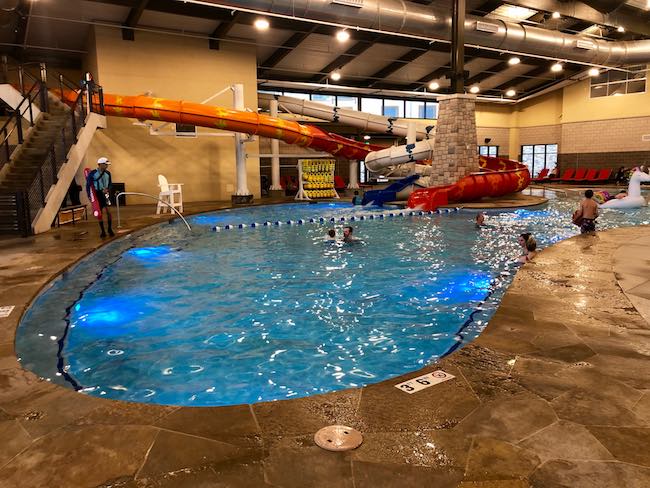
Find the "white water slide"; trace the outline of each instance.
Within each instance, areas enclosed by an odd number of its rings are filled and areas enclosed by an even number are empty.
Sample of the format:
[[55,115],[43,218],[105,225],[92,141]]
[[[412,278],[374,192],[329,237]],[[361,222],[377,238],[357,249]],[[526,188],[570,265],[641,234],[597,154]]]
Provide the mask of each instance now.
[[[308,116],[323,120],[345,124],[372,133],[388,134],[400,137],[409,137],[409,124],[406,120],[372,114],[355,110],[342,108],[302,99],[285,96],[277,96],[269,94],[259,94],[259,103],[262,108],[268,109],[270,101],[276,97],[280,109],[289,113]],[[394,171],[396,166],[431,158],[433,147],[433,138],[435,127],[431,125],[424,125],[420,123],[415,128],[415,143],[391,147],[378,151],[369,153],[365,160],[366,168],[373,172]],[[425,174],[430,171],[430,166],[418,165],[417,172]]]

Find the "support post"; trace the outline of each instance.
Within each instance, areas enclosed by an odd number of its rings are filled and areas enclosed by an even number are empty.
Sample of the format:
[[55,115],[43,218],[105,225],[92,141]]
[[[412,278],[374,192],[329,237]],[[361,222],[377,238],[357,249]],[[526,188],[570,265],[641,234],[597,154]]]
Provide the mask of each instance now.
[[453,0],[452,19],[452,35],[451,83],[451,92],[457,94],[464,93],[464,25],[466,10],[466,0]]
[[349,165],[349,182],[347,188],[353,190],[359,189],[358,177],[359,173],[359,162],[356,160],[350,160]]
[[[270,191],[275,191],[282,192],[282,188],[280,184],[280,168],[279,145],[279,139],[271,139],[271,152],[272,156],[271,161],[271,184]],[[278,118],[278,99],[274,99],[270,101],[270,113],[271,117]]]
[[[244,138],[241,133],[235,133],[236,174],[236,192],[231,197],[233,204],[243,204],[252,202],[253,196],[250,192],[247,186],[246,159],[246,154],[244,148]],[[233,89],[234,109],[241,111],[245,110],[244,97],[244,88],[243,84],[234,84]]]

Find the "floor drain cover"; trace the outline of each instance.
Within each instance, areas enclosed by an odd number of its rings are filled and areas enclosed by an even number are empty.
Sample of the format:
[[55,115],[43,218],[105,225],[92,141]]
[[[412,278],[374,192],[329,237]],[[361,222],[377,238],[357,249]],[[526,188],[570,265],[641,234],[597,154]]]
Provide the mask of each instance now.
[[363,442],[362,434],[358,431],[350,427],[341,425],[332,425],[320,429],[314,436],[315,443],[321,448],[332,451],[343,451],[355,449]]

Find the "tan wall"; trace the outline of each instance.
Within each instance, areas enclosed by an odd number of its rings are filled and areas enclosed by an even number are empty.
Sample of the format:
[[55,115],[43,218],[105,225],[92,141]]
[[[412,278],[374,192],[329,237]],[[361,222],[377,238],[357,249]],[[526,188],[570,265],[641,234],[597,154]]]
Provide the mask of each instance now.
[[[141,32],[136,32],[135,41],[122,41],[120,29],[96,27],[94,35],[97,56],[90,56],[86,64],[90,67],[96,66],[96,79],[104,88],[105,93],[136,95],[151,91],[153,96],[200,102],[233,83],[243,83],[245,90],[245,105],[254,110],[257,106],[256,65],[255,51],[241,46],[221,43],[221,50],[209,50],[205,40]],[[150,136],[146,128],[133,125],[134,120],[109,117],[108,128],[97,135],[88,153],[89,165],[101,155],[108,155],[113,161],[111,168],[114,181],[126,182],[127,190],[158,195],[157,174],[164,174],[170,182],[183,183],[184,200],[188,201],[229,200],[236,187],[234,137],[220,137],[179,138],[172,136]],[[248,189],[259,198],[259,158],[250,156],[247,161]],[[232,108],[232,93],[228,91],[209,103]],[[246,153],[258,154],[258,142],[246,143]],[[199,133],[217,133],[213,130],[200,128]],[[141,197],[130,197],[130,201],[145,202]],[[172,124],[165,129],[174,130]]]

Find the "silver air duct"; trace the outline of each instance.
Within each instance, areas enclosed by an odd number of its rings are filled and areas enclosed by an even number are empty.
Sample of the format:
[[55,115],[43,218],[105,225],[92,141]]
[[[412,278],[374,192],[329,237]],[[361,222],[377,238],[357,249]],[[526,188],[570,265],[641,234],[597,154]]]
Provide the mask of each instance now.
[[[330,0],[311,0],[307,1],[285,0],[202,0],[196,3],[217,5],[313,21],[354,26],[364,29],[402,34],[430,39],[451,40],[451,19],[448,12],[431,6],[426,6],[402,0],[363,0],[354,2],[356,7],[337,4]],[[572,35],[505,21],[467,15],[465,22],[465,43],[500,50],[517,52],[595,65],[618,65],[646,63],[650,62],[650,40],[630,41],[604,41],[585,36]]]

